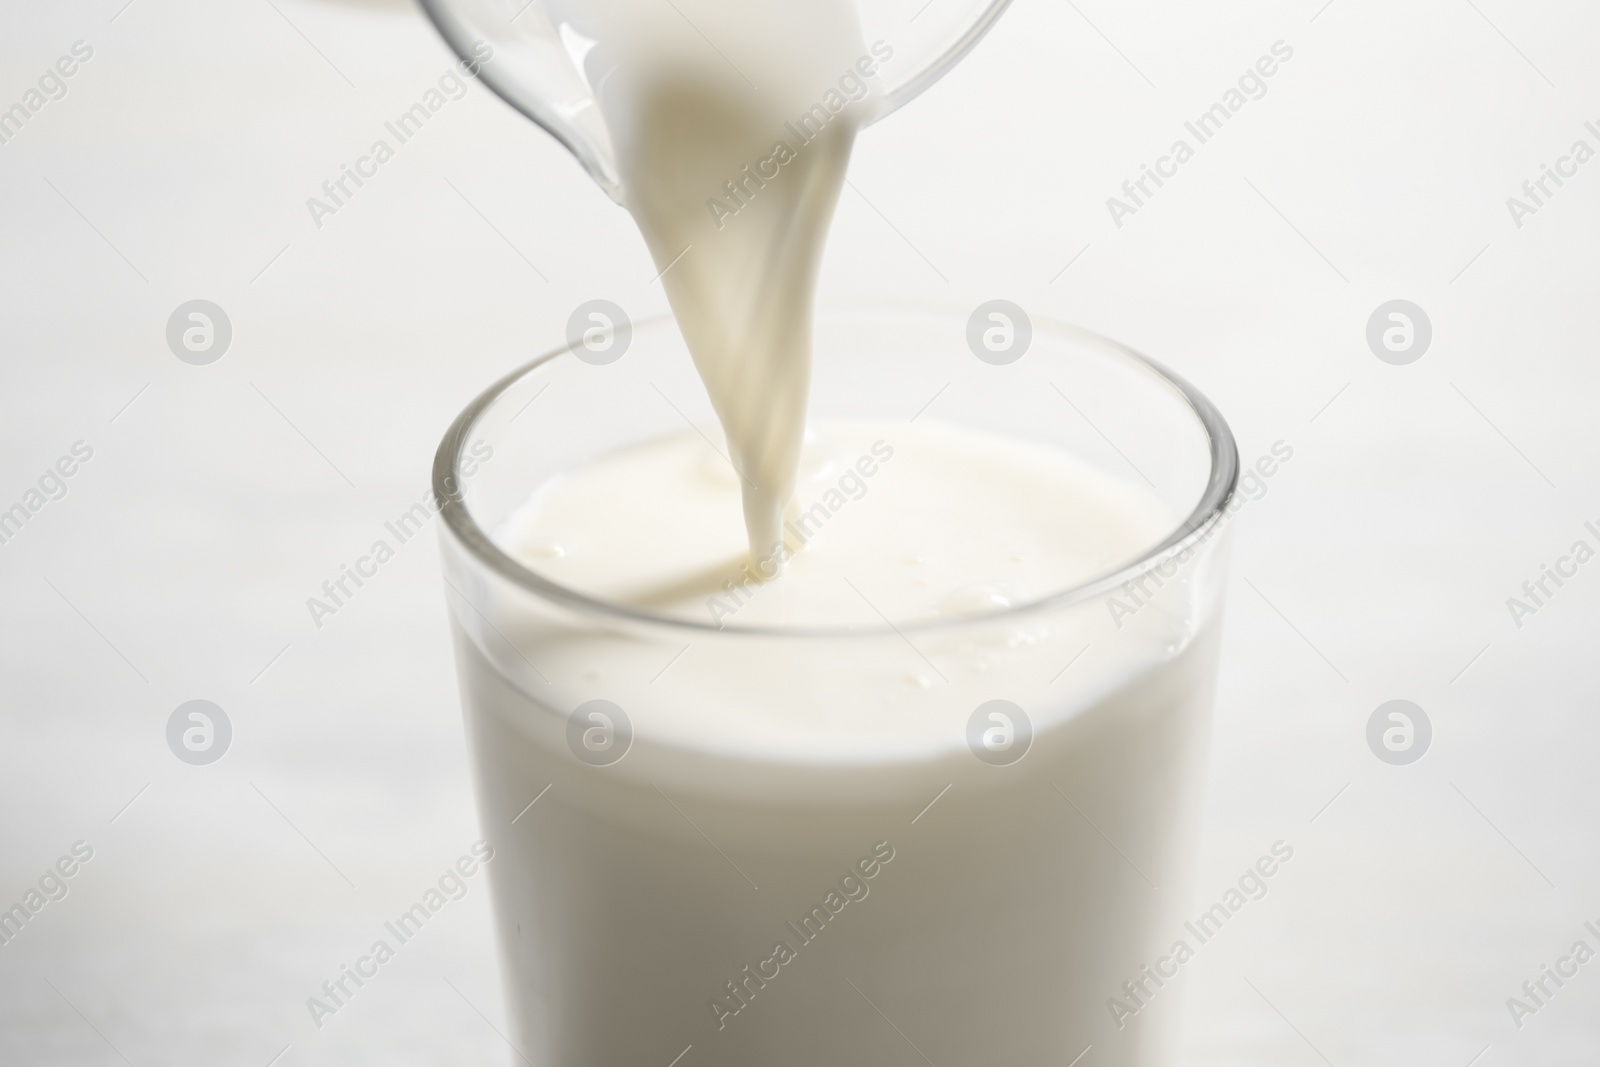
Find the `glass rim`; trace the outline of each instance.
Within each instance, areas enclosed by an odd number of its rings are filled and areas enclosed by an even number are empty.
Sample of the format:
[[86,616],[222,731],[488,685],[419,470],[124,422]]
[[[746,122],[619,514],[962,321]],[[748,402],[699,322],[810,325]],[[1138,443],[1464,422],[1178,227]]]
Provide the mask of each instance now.
[[[799,638],[838,638],[901,635],[945,631],[1069,607],[1095,599],[1143,576],[1174,556],[1208,541],[1226,517],[1226,509],[1236,493],[1240,469],[1236,441],[1223,415],[1203,393],[1164,365],[1119,342],[1060,320],[1035,318],[1034,330],[1103,347],[1145,369],[1179,395],[1199,422],[1207,437],[1211,463],[1207,483],[1195,507],[1163,540],[1113,570],[1061,590],[995,611],[940,619],[855,627],[825,627],[716,624],[646,611],[591,596],[541,576],[502,550],[472,516],[461,491],[466,482],[457,469],[480,417],[512,386],[544,365],[573,352],[572,343],[560,345],[511,370],[477,395],[453,420],[436,451],[432,469],[432,491],[448,530],[480,563],[529,594],[577,611],[641,625],[699,633]],[[931,318],[929,307],[872,304],[869,312],[898,311]],[[634,323],[635,332],[675,323],[667,312]],[[836,309],[860,314],[865,308]]]

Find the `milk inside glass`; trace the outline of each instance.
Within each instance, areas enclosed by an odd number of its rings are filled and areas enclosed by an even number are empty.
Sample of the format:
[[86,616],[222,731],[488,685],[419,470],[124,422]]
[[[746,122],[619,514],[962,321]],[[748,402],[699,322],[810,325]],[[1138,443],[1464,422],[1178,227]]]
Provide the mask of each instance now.
[[[811,428],[797,469],[797,507],[808,538],[780,576],[714,624],[707,598],[729,600],[725,583],[749,552],[740,528],[741,483],[711,442],[685,429],[656,386],[710,428],[709,403],[686,407],[696,380],[672,324],[641,328],[625,360],[595,369],[563,355],[526,373],[460,428],[495,457],[465,483],[443,542],[462,687],[485,834],[497,847],[495,901],[516,1042],[534,1063],[1066,1063],[1091,1043],[1096,1063],[1157,1065],[1182,991],[1172,980],[1120,1027],[1106,1004],[1180,938],[1212,687],[1226,537],[1202,526],[1177,555],[1147,552],[1170,537],[1205,492],[1212,466],[1204,437],[1173,390],[1122,357],[1040,330],[1028,359],[1000,375],[939,340],[960,336],[962,321],[871,313],[825,321],[817,349]],[[1032,742],[1017,762],[982,759],[971,717],[989,701],[1006,700],[1025,710]],[[1085,410],[1118,409],[1141,432],[1167,426],[1166,445],[1127,445],[1155,492],[1049,389],[1054,380]],[[626,714],[629,738],[620,759],[589,762],[573,714],[603,699]],[[1115,618],[1106,600],[1133,605],[1120,580],[1090,597],[1049,598],[1144,555],[1130,594],[1141,602]],[[948,375],[981,370],[911,424],[909,383],[931,396]],[[470,515],[485,543],[535,577],[515,579],[461,535]],[[951,477],[951,492],[929,491],[929,479]]]

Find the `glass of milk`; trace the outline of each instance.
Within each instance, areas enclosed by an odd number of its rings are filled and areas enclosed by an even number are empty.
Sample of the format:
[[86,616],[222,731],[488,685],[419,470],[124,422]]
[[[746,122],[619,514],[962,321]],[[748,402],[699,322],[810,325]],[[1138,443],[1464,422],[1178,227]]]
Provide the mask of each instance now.
[[668,318],[579,339],[494,383],[452,425],[435,459],[444,567],[464,704],[517,1049],[530,1063],[578,1066],[1067,1064],[1091,1045],[1094,1065],[1162,1065],[1182,982],[1149,969],[1180,939],[1207,741],[1237,457],[1229,427],[1189,384],[1120,345],[1067,327],[995,312],[864,306],[818,316],[807,436],[782,576],[751,574],[726,445],[679,333]]

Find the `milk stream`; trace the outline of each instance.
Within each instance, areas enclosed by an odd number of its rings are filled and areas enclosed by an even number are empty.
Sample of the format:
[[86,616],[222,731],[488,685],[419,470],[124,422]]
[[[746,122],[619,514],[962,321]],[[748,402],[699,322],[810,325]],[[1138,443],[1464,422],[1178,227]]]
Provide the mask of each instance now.
[[616,150],[627,203],[648,245],[676,318],[727,438],[731,461],[739,475],[751,558],[769,560],[783,539],[782,523],[795,486],[810,375],[813,295],[823,248],[858,125],[858,107],[837,87],[840,79],[864,96],[873,83],[859,72],[875,66],[850,0],[672,0],[610,0],[582,5],[586,23],[598,27],[598,66],[607,71],[594,88]]

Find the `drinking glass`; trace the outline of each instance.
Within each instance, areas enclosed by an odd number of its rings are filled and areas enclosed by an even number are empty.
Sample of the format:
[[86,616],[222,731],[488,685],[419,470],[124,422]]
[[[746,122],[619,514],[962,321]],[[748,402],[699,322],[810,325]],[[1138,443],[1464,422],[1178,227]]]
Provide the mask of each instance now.
[[[538,487],[592,459],[695,426],[715,449],[720,433],[683,341],[669,319],[625,324],[551,351],[499,380],[465,408],[444,437],[434,465],[444,572],[483,833],[496,850],[490,873],[515,1045],[529,1062],[569,1067],[761,1065],[776,1067],[897,1064],[1065,1065],[1092,1044],[1095,1065],[1156,1067],[1165,1061],[1182,966],[1171,961],[1186,906],[1223,604],[1228,515],[1239,467],[1233,437],[1217,410],[1184,380],[1121,345],[1058,323],[930,308],[865,304],[824,310],[817,322],[811,420],[872,420],[892,447],[898,426],[932,420],[1061,450],[1156,497],[1170,518],[1164,533],[1092,579],[980,617],[788,628],[665,615],[593,598],[526,567],[500,546],[505,521]],[[883,712],[886,700],[913,709],[913,726]]]

